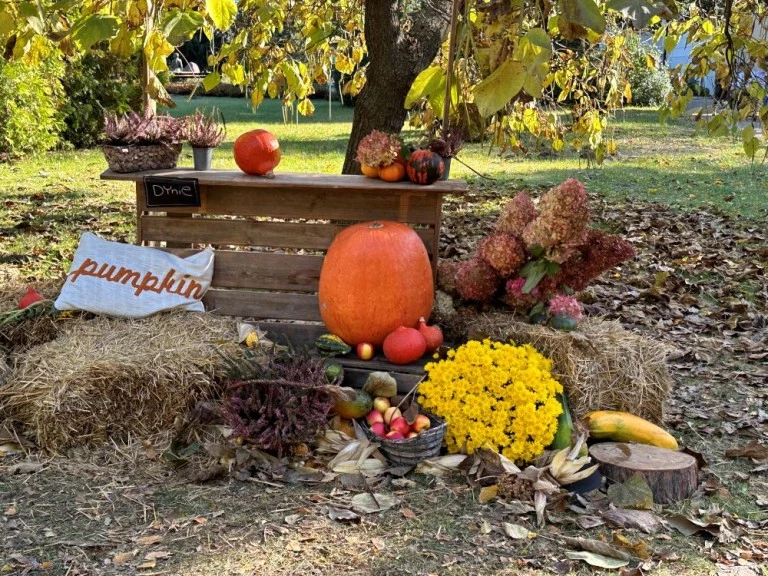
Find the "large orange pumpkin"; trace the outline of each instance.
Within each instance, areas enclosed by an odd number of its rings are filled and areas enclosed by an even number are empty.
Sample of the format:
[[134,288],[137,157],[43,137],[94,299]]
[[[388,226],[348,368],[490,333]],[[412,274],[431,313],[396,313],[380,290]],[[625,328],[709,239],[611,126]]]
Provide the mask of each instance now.
[[272,133],[263,129],[256,129],[244,133],[236,139],[233,147],[234,159],[239,168],[247,174],[256,175],[264,175],[271,171],[280,163],[281,153],[277,139]]
[[400,326],[415,327],[422,316],[427,317],[432,309],[434,295],[433,272],[425,246],[416,232],[404,224],[388,221],[360,223],[347,227],[338,234],[330,245],[321,270],[318,296],[321,316],[328,329],[352,346],[362,342],[380,346],[388,334]]

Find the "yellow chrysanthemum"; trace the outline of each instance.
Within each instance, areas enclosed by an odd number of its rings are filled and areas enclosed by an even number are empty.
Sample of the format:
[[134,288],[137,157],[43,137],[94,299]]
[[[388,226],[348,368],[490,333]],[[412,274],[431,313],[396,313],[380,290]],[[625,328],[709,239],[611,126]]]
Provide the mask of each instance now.
[[489,447],[520,463],[531,461],[551,443],[557,428],[557,419],[562,410],[556,394],[562,391],[562,386],[551,375],[551,362],[530,345],[517,345],[487,340],[473,340],[449,352],[446,359],[425,365],[428,377],[419,387],[421,406],[444,419],[447,424],[445,441],[450,452],[464,451],[471,453],[478,448]]

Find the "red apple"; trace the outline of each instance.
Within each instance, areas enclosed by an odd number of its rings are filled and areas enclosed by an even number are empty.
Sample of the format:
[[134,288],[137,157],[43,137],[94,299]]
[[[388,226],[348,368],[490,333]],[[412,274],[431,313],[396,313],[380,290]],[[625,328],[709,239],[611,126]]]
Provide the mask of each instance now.
[[418,433],[414,431],[410,431],[406,436],[407,439],[414,438],[418,436],[419,435]]
[[405,438],[403,434],[398,431],[394,430],[391,430],[386,434],[385,438],[389,440],[401,440]]
[[356,345],[356,350],[357,356],[362,360],[369,360],[373,358],[374,354],[374,348],[371,344],[363,342]]
[[365,417],[365,419],[369,426],[371,426],[377,422],[384,423],[384,419],[382,413],[374,409],[369,412]]
[[383,397],[375,397],[373,401],[373,408],[383,414],[385,413],[387,409],[391,407],[391,404],[389,398]]
[[401,416],[393,419],[390,424],[390,430],[394,430],[400,432],[404,437],[411,431],[408,423],[406,419]]
[[386,409],[384,413],[384,422],[388,425],[390,425],[392,421],[396,418],[403,416],[401,412],[398,407],[391,407]]
[[376,422],[371,425],[371,431],[379,437],[384,437],[387,433],[386,425],[382,422]]
[[419,414],[414,421],[412,426],[412,430],[418,433],[430,428],[431,424],[430,420],[427,416],[423,414]]

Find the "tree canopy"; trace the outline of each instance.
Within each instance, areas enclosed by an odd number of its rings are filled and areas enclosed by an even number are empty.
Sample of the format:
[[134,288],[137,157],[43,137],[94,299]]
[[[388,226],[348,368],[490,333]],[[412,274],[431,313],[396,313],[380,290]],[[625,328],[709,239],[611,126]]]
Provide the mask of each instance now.
[[[5,58],[40,58],[38,37],[71,59],[101,43],[125,58],[141,54],[145,108],[157,101],[172,104],[157,75],[167,70],[166,57],[199,30],[211,39],[217,31],[225,34],[220,49],[210,56],[203,86],[209,90],[222,81],[246,87],[255,108],[267,97],[280,98],[306,116],[315,110],[309,97],[316,83],[325,83],[335,74],[341,74],[346,94],[359,97],[344,171],[353,171],[355,143],[371,129],[399,132],[410,108],[412,122],[434,133],[444,116],[470,138],[490,137],[501,150],[524,151],[531,146],[546,146],[556,153],[568,144],[577,149],[589,148],[598,162],[612,151],[612,142],[605,138],[606,116],[612,109],[631,102],[626,49],[630,36],[645,28],[669,51],[680,41],[692,45],[691,63],[676,70],[675,89],[664,109],[665,117],[683,111],[692,97],[691,81],[713,73],[731,103],[702,124],[712,134],[736,134],[737,122],[754,113],[768,122],[768,109],[764,105],[768,53],[766,9],[760,0],[695,1],[680,11],[676,0],[331,0],[300,2],[287,0],[9,0],[0,7],[0,46]],[[743,132],[746,151],[753,157],[763,143],[748,129]],[[451,29],[451,7],[458,8],[455,28]],[[648,66],[658,65],[649,57]]]

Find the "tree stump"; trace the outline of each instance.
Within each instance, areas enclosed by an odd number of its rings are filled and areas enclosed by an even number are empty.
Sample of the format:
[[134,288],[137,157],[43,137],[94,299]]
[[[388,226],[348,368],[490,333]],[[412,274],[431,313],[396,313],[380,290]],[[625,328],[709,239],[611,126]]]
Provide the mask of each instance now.
[[589,453],[599,465],[601,473],[611,482],[622,482],[633,475],[638,474],[644,477],[652,491],[655,503],[666,504],[685,499],[694,492],[698,484],[698,471],[696,459],[691,455],[677,451],[643,444],[631,443],[605,442],[590,446]]

